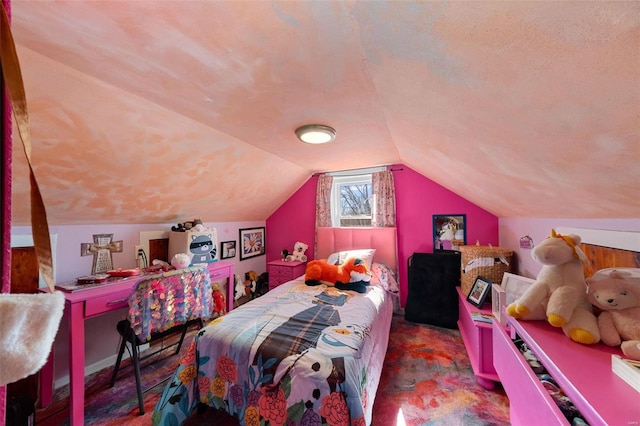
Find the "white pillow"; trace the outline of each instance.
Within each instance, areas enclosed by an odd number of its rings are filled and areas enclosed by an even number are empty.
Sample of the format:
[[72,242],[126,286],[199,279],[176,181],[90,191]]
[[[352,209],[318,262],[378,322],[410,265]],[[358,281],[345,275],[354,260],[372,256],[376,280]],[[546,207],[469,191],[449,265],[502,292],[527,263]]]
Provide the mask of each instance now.
[[327,258],[327,263],[335,265],[339,265],[343,263],[347,258],[352,257],[358,258],[364,261],[368,269],[371,270],[376,249],[360,249],[358,250],[350,250],[333,253]]

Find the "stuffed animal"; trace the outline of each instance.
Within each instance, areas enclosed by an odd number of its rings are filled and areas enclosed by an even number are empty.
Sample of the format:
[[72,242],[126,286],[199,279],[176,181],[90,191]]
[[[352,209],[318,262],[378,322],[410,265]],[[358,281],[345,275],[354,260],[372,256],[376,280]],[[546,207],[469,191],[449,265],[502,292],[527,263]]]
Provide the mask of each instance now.
[[334,265],[330,264],[325,260],[312,260],[307,265],[305,275],[305,284],[312,286],[324,284],[345,290],[353,290],[362,293],[366,292],[366,287],[371,279],[371,273],[362,259],[350,257],[341,265]]
[[238,274],[234,274],[234,300],[237,300],[236,301],[245,295],[245,288],[244,283],[241,279],[240,275]]
[[256,289],[256,282],[258,279],[258,274],[252,270],[245,273],[245,282],[244,280],[245,295],[252,299],[254,296]]
[[173,256],[173,257],[171,261],[171,264],[174,268],[179,269],[183,269],[189,267],[191,261],[191,257],[185,253],[178,253]]
[[561,235],[552,230],[550,235],[532,250],[532,258],[543,265],[534,283],[515,301],[506,307],[507,314],[518,319],[527,320],[535,320],[546,319],[553,327],[561,327],[566,336],[579,343],[586,344],[593,344],[599,342],[600,336],[596,318],[591,305],[587,300],[586,283],[582,262],[587,260],[579,245],[582,239],[576,235]]
[[299,241],[295,243],[293,252],[286,256],[285,261],[297,261],[306,262],[308,257],[303,253],[308,249],[308,245]]
[[212,290],[214,305],[214,312],[218,314],[218,316],[222,316],[226,314],[226,299],[220,290],[218,283],[212,283]]
[[591,278],[587,279],[588,291],[588,300],[596,307],[602,310],[598,318],[598,324],[602,342],[609,346],[620,346],[624,355],[631,359],[640,360],[640,268],[608,268],[596,272]]

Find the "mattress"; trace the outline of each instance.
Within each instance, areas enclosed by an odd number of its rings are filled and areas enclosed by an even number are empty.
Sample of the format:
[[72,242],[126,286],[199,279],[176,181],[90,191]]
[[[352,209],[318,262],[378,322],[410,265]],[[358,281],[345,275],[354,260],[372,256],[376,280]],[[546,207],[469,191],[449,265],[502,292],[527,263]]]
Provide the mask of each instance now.
[[218,409],[222,409],[237,417],[240,425],[256,425],[260,424],[283,425],[289,420],[301,424],[370,424],[373,404],[387,347],[393,306],[389,291],[373,281],[362,294],[350,291],[340,291],[327,285],[309,286],[299,277],[213,321],[198,333],[185,354],[157,404],[153,416],[153,424],[181,424],[201,402]]

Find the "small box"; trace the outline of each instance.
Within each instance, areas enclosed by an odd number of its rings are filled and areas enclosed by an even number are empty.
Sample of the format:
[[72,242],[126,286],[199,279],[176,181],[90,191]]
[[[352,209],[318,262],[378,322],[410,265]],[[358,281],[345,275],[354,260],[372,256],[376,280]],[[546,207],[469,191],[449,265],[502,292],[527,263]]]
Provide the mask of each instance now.
[[191,257],[191,265],[204,264],[219,260],[219,251],[217,233],[217,229],[205,227],[201,230],[189,230],[185,232],[181,232],[171,231],[169,235],[169,246],[168,248],[169,262],[175,254],[184,253]]

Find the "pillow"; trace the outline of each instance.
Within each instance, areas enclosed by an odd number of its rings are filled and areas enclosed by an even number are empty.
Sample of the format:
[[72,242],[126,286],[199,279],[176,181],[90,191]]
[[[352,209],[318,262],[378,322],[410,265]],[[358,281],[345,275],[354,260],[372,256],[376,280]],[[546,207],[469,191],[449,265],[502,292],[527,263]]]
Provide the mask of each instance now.
[[371,270],[374,278],[375,279],[371,281],[378,283],[385,289],[395,293],[399,292],[397,281],[396,281],[394,272],[387,266],[383,264],[377,263],[373,263]]
[[359,249],[357,250],[350,250],[333,253],[327,258],[327,263],[335,265],[339,265],[344,263],[345,259],[349,257],[355,257],[363,260],[370,271],[373,264],[373,258],[377,249]]

